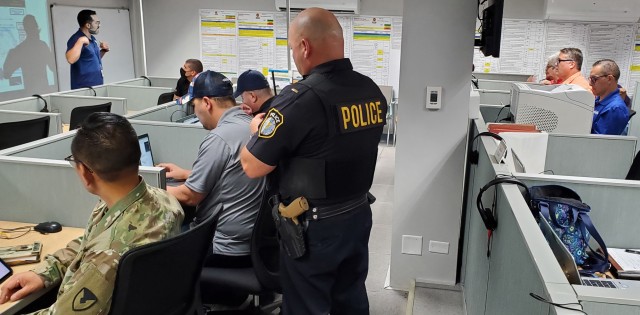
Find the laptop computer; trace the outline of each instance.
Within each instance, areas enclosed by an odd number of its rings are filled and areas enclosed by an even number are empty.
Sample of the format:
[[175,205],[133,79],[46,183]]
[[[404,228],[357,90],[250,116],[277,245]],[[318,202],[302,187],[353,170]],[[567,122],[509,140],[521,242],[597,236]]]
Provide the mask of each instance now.
[[539,224],[541,230],[551,249],[567,278],[570,284],[607,288],[618,289],[640,288],[640,281],[631,280],[609,279],[582,277],[580,275],[576,263],[571,254],[553,230],[544,217],[541,217]]
[[138,135],[138,140],[141,152],[140,165],[143,166],[155,166],[150,142],[149,135],[148,134]]

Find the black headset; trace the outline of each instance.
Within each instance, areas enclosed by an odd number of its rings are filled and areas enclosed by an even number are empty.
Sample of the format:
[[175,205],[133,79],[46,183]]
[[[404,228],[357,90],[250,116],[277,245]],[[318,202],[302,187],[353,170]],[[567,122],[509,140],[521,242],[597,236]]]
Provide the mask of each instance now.
[[44,108],[41,109],[40,112],[49,112],[48,107],[47,101],[41,95],[37,94],[33,94],[32,96],[41,99],[44,103]]
[[[499,184],[506,183],[514,184],[524,188],[524,197],[527,204],[530,208],[530,195],[529,188],[521,181],[514,177],[498,177],[492,180],[482,187],[479,192],[476,201],[477,209],[479,212],[479,214],[483,221],[487,230],[494,231],[497,227],[498,223],[493,213],[494,212],[493,205],[491,209],[483,207],[482,198],[483,193],[491,187]],[[495,205],[495,198],[494,200],[494,207]]]
[[[503,141],[503,138],[497,134],[492,132],[487,131],[485,132],[481,132],[476,135],[471,141],[472,146],[476,139],[482,136],[490,136],[499,141]],[[469,158],[470,163],[473,164],[477,164],[479,159],[479,153],[477,149],[473,149],[470,153]]]
[[148,82],[150,87],[151,85],[152,87],[152,83],[150,79],[146,76],[143,75],[139,77],[146,79]]

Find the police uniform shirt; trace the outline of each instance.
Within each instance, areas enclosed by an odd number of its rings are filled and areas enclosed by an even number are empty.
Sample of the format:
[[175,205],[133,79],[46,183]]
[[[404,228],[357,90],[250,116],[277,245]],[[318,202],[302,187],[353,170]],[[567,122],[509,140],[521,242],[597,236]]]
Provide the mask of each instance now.
[[[377,147],[386,118],[387,105],[384,97],[375,83],[369,78],[354,71],[348,58],[328,62],[315,67],[303,81],[288,86],[274,99],[256,135],[252,135],[246,148],[259,160],[268,165],[275,166],[282,161],[293,157],[326,160],[328,165],[336,165],[341,161],[349,160],[354,165],[359,160],[373,160],[373,168],[370,164],[356,176],[364,178],[365,185],[359,184],[359,192],[366,193],[372,182]],[[331,199],[341,193],[332,193],[332,181],[330,174],[327,179],[327,198]],[[322,101],[317,92],[326,91],[325,95],[333,95],[332,103],[323,105]],[[343,175],[339,180],[348,186],[352,178]],[[313,84],[319,91],[311,90],[306,84]],[[342,175],[337,174],[334,179]]]
[[101,200],[92,212],[86,229],[83,236],[70,242],[67,246],[46,257],[44,262],[33,271],[44,279],[46,288],[61,282],[56,301],[51,307],[32,313],[40,315],[49,314],[108,314],[112,297],[119,260],[125,252],[136,247],[161,240],[179,234],[184,215],[183,211],[178,201],[164,190],[149,186],[141,179],[140,183],[126,196],[109,209]]
[[205,217],[219,204],[223,204],[223,211],[219,216],[213,242],[213,253],[230,256],[250,255],[250,238],[260,205],[262,193],[265,183],[264,178],[250,179],[245,175],[239,160],[239,156],[241,149],[247,142],[251,117],[236,106],[226,110],[221,117],[216,128],[212,129],[200,145],[198,155],[192,167],[192,171],[185,184],[191,190],[207,196],[197,205],[196,222]]

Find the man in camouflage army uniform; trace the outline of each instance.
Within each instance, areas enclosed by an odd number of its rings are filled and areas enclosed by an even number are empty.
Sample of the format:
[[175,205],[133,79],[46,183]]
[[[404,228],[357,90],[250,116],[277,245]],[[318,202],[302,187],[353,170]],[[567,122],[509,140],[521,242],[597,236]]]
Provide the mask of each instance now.
[[135,131],[125,118],[111,113],[95,113],[88,117],[76,134],[71,146],[72,155],[66,158],[75,168],[80,179],[87,191],[100,197],[100,201],[91,214],[84,236],[70,242],[66,247],[46,257],[43,263],[31,271],[17,274],[9,278],[0,289],[0,303],[18,300],[36,291],[61,283],[54,305],[33,314],[108,314],[119,260],[125,252],[133,248],[170,237],[179,233],[184,214],[178,201],[161,189],[147,185],[138,174],[140,151]]

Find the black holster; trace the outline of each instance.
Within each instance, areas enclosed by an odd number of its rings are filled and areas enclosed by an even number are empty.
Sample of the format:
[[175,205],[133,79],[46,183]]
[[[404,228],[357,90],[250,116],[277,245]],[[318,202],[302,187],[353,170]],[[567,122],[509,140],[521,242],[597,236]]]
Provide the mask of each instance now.
[[301,257],[305,254],[306,251],[304,233],[304,227],[302,223],[298,224],[294,223],[292,219],[281,216],[279,209],[280,200],[279,195],[276,195],[271,198],[272,215],[274,219],[280,242],[288,256],[294,259]]

